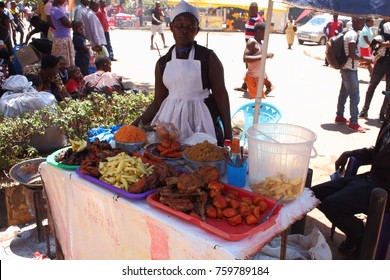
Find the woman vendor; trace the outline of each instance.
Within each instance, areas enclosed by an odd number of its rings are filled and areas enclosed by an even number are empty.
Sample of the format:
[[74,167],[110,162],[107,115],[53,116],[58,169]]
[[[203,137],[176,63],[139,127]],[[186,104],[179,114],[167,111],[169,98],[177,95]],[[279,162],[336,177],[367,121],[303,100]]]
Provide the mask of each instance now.
[[[223,138],[231,139],[232,135],[231,127],[229,98],[224,81],[224,72],[222,64],[215,53],[211,50],[197,44],[194,39],[199,31],[199,15],[197,9],[182,0],[172,11],[172,22],[170,26],[175,42],[167,54],[158,60],[155,69],[155,95],[154,100],[141,117],[132,124],[137,126],[140,121],[144,124],[173,123],[180,132],[179,140],[182,141],[197,132],[207,133],[217,139],[219,145],[223,145]],[[219,120],[222,120],[223,131],[221,127]]]

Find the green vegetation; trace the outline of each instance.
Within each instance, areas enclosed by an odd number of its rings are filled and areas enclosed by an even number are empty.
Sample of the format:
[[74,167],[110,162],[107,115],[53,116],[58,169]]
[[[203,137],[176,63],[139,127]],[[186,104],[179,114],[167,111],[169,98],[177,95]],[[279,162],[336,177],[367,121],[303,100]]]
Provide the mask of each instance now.
[[43,135],[47,127],[58,126],[60,130],[68,139],[87,139],[88,130],[102,126],[108,127],[122,123],[125,124],[130,124],[144,111],[151,102],[153,98],[153,94],[115,94],[109,96],[102,94],[93,93],[83,100],[77,100],[69,99],[60,103],[56,106],[42,109],[26,113],[17,118],[5,117],[0,114],[0,170],[5,170],[11,167],[20,161],[41,156],[37,150],[29,144],[33,135]]

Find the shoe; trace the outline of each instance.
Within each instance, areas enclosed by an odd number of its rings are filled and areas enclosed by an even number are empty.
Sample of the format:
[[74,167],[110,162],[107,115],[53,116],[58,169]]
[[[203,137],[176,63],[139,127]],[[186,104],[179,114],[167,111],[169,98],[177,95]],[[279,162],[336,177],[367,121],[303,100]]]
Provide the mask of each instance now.
[[367,119],[368,118],[368,114],[367,111],[361,111],[358,116],[358,118]]
[[267,88],[265,92],[264,92],[266,96],[272,91],[276,88],[275,87],[273,84],[270,88]]
[[111,58],[109,59],[112,61],[117,61],[119,59]]
[[345,118],[340,116],[336,116],[335,121],[336,124],[349,124],[349,120],[348,120]]
[[152,50],[156,49],[152,46],[150,46],[150,49]]
[[360,124],[351,123],[348,125],[348,129],[349,129],[356,132],[365,133],[366,131],[367,130],[359,125]]
[[339,252],[348,255],[353,255],[358,249],[358,248],[357,244],[355,244],[347,241],[349,240],[346,239],[342,241],[338,248]]
[[169,46],[165,45],[164,44],[164,48],[169,48]]
[[330,65],[325,63],[324,62],[323,66],[328,67]]
[[236,91],[240,91],[245,93],[246,91],[247,90],[241,87],[238,87],[233,89]]
[[380,115],[379,117],[379,121],[378,119],[379,123],[384,123],[385,119],[385,116],[384,115]]

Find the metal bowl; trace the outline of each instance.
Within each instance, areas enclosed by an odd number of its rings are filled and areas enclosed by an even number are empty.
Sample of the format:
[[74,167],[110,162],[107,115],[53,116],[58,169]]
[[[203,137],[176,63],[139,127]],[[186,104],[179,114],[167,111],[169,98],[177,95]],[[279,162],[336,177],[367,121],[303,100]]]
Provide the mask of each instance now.
[[187,165],[196,171],[197,170],[201,167],[204,166],[213,166],[217,167],[222,177],[223,176],[226,174],[227,164],[228,163],[224,160],[223,160],[212,162],[204,162],[196,161],[192,160],[187,157],[185,152],[183,152],[182,155],[184,160],[186,161]]
[[40,163],[45,162],[47,158],[36,158],[34,159],[26,160],[19,163],[15,165],[10,169],[9,174],[12,179],[21,184],[27,187],[36,188],[42,188],[42,183],[39,171],[39,167]]
[[131,143],[119,142],[115,141],[115,146],[116,148],[120,148],[125,151],[130,152],[135,151],[133,150],[138,150],[142,148],[144,146],[145,142],[139,142]]

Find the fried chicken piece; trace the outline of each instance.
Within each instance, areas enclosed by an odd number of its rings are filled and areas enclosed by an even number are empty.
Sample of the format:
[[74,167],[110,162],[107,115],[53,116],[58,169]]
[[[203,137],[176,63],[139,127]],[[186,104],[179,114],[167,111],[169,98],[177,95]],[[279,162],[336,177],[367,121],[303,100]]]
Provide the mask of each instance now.
[[203,179],[204,184],[209,184],[210,182],[219,181],[220,181],[221,177],[221,175],[218,169],[214,166],[201,166],[196,173],[197,175]]
[[203,186],[203,182],[201,178],[195,174],[189,173],[185,174],[181,174],[178,179],[177,187],[181,193],[192,193],[199,189]]

